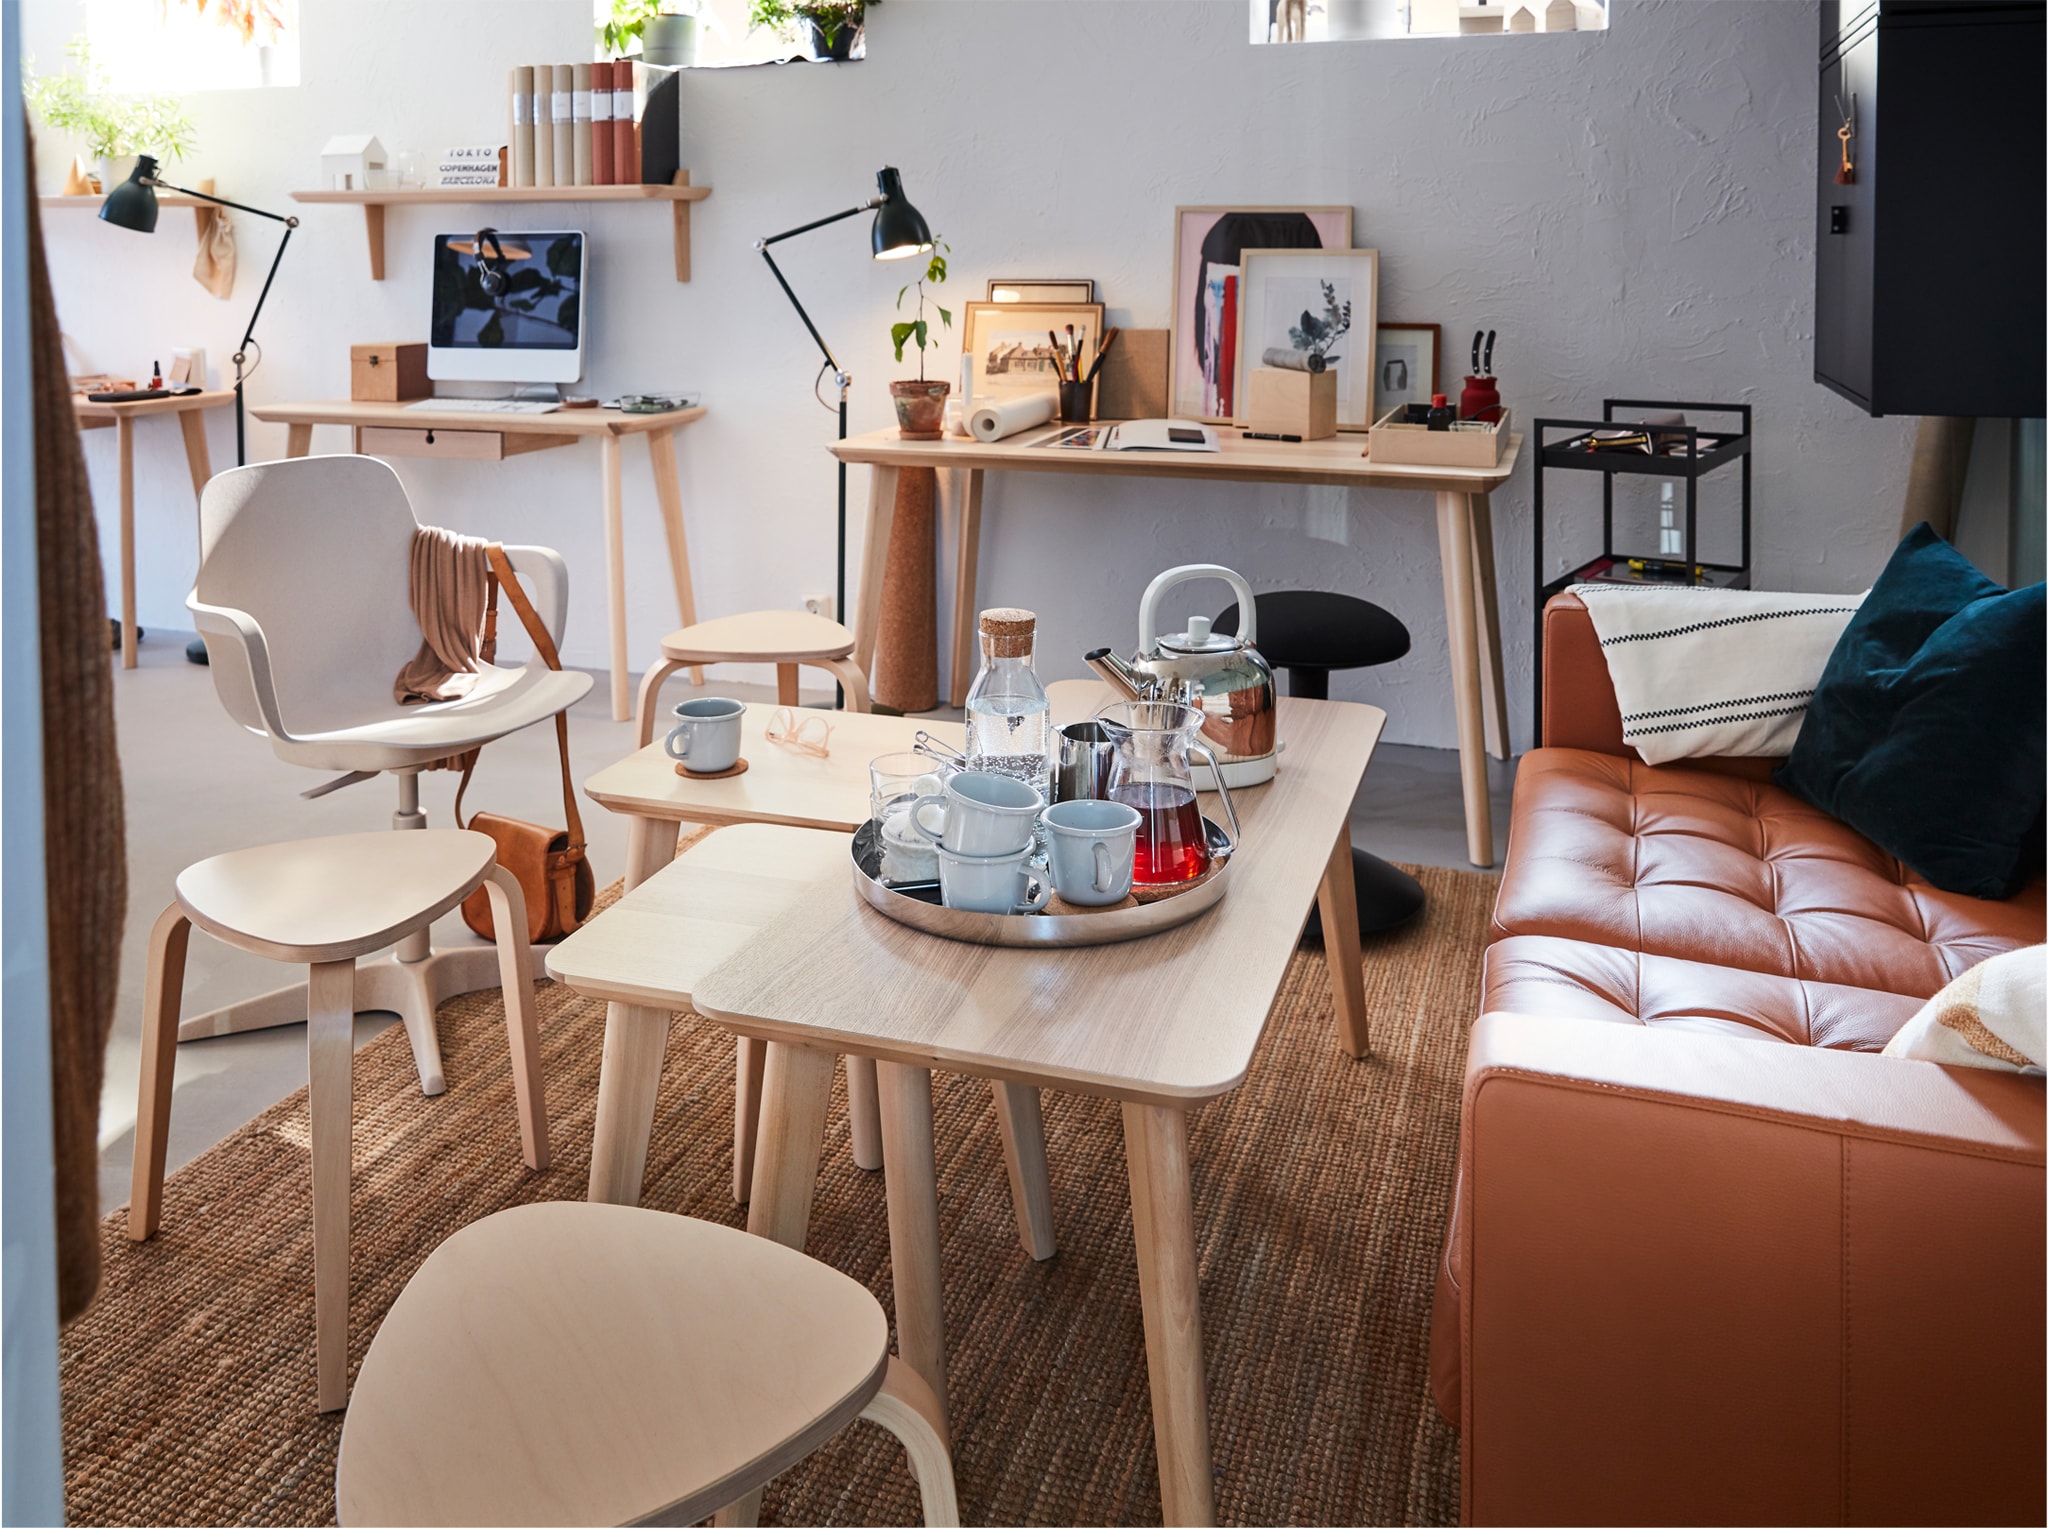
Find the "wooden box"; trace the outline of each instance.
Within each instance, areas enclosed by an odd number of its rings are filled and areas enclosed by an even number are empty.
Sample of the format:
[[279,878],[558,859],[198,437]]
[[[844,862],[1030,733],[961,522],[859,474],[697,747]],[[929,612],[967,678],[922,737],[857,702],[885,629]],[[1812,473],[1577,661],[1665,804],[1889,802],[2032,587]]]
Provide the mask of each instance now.
[[1370,429],[1368,454],[1373,462],[1385,465],[1446,466],[1487,468],[1497,466],[1510,438],[1510,410],[1503,408],[1497,422],[1462,421],[1447,431],[1431,431],[1426,425],[1395,422],[1402,409],[1391,411]]
[[385,343],[351,345],[351,400],[392,403],[430,397],[434,391],[427,372],[428,345],[419,342]]
[[1304,441],[1331,437],[1337,433],[1337,375],[1330,371],[1316,373],[1258,366],[1247,371],[1246,393],[1236,421],[1247,431],[1297,436]]

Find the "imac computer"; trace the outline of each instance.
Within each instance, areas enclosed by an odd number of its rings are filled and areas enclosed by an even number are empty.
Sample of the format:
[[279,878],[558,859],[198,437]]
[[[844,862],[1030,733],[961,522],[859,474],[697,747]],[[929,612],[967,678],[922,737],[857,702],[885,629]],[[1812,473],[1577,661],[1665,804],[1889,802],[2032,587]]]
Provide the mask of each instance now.
[[573,383],[581,378],[583,363],[583,309],[588,247],[581,231],[502,231],[486,229],[471,233],[435,236],[428,372],[430,379],[522,383]]

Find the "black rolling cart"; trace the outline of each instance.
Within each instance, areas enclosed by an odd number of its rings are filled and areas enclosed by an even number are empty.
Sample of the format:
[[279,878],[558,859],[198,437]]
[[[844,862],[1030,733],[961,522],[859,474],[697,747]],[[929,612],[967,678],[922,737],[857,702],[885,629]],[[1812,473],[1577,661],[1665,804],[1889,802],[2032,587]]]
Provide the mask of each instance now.
[[[1749,405],[1606,399],[1601,420],[1534,419],[1533,550],[1534,583],[1535,743],[1542,743],[1542,612],[1547,599],[1577,582],[1610,582],[1655,586],[1690,585],[1746,589],[1750,584],[1752,419]],[[1545,473],[1552,469],[1602,473],[1602,553],[1554,579],[1544,579]],[[1614,546],[1614,475],[1624,473],[1685,482],[1683,550],[1679,559],[1633,553]],[[1697,560],[1697,500],[1699,479],[1733,463],[1740,466],[1740,563],[1715,565]],[[1642,424],[1631,416],[1647,413],[1727,415],[1739,418],[1738,430],[1705,430],[1693,424]],[[1596,432],[1641,431],[1648,448],[1595,447]],[[1550,434],[1572,432],[1553,442]]]

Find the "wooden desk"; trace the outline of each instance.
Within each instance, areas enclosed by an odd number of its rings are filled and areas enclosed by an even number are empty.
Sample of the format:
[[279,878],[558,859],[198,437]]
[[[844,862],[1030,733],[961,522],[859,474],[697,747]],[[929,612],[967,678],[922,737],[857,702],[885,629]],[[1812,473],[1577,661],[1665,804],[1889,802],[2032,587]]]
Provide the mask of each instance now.
[[[1164,1514],[1169,1525],[1212,1521],[1213,1493],[1186,1111],[1241,1085],[1313,899],[1328,931],[1355,929],[1347,814],[1385,719],[1375,707],[1282,698],[1278,722],[1291,745],[1273,782],[1234,793],[1244,831],[1226,899],[1195,922],[1132,943],[1077,949],[1001,949],[936,938],[886,920],[857,897],[843,853],[819,852],[808,884],[795,888],[776,848],[792,830],[755,826],[725,829],[547,954],[549,973],[586,996],[672,1006],[684,991],[702,1017],[768,1045],[748,1229],[801,1248],[806,1238],[836,1052],[877,1059],[899,1354],[945,1398],[946,1369],[929,1069],[1109,1096],[1121,1101]],[[1339,1044],[1354,1056],[1369,1049],[1356,938],[1330,953]],[[682,936],[680,919],[759,924],[724,963],[706,971],[701,952],[722,930]],[[601,944],[593,935],[622,914],[635,921]],[[711,846],[730,860],[690,867]]]
[[83,394],[73,394],[74,412],[81,431],[113,427],[117,431],[121,605],[121,667],[133,669],[138,663],[135,596],[134,480],[133,429],[135,419],[157,415],[176,415],[181,428],[195,500],[212,474],[202,411],[233,402],[233,390],[212,390],[172,397],[117,403],[91,401]]
[[[469,413],[346,400],[271,404],[249,410],[259,419],[289,426],[287,457],[309,455],[314,425],[336,425],[351,429],[351,450],[362,454],[490,461],[594,438],[600,444],[609,614],[610,695],[614,720],[631,719],[630,667],[627,642],[622,506],[622,440],[629,435],[645,436],[663,521],[681,625],[693,625],[696,619],[674,446],[674,431],[704,416],[703,407],[658,414],[628,414],[615,409],[566,409],[544,414]],[[693,682],[702,683],[702,669],[692,671]]]
[[1435,494],[1469,856],[1474,865],[1491,866],[1493,853],[1485,758],[1490,727],[1494,757],[1507,758],[1508,746],[1489,495],[1512,476],[1522,437],[1513,435],[1501,462],[1491,469],[1376,466],[1364,455],[1365,437],[1354,433],[1308,443],[1246,441],[1234,430],[1219,428],[1220,453],[1058,451],[1033,445],[1058,429],[1050,426],[991,444],[951,435],[940,441],[905,441],[892,429],[861,435],[831,447],[840,460],[873,468],[858,593],[855,661],[870,672],[881,606],[881,588],[898,473],[904,467],[948,468],[966,472],[953,615],[952,705],[963,706],[978,651],[975,597],[984,472],[1012,471],[1207,481],[1400,489]]

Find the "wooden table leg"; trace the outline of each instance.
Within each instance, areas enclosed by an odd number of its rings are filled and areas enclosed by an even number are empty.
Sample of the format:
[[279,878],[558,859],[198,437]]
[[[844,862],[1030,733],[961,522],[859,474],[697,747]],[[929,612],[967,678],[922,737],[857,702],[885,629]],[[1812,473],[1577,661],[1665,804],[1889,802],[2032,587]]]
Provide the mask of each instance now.
[[844,1059],[851,1150],[855,1165],[865,1171],[876,1171],[884,1166],[884,1148],[879,1116],[876,1063],[873,1059],[848,1054]]
[[1364,999],[1361,950],[1352,851],[1347,822],[1340,826],[1318,893],[1318,906],[1323,930],[1325,950],[1341,1048],[1355,1059],[1370,1054],[1369,1019]]
[[[590,1202],[636,1205],[640,1199],[671,1015],[660,1009],[615,1003],[608,1004],[596,1109],[588,1193]],[[668,820],[634,816],[629,819],[625,880],[628,891],[674,860],[679,824]]]
[[117,418],[117,438],[121,628],[121,664],[124,669],[134,669],[138,666],[135,575],[133,419],[123,414]]
[[131,1169],[131,1193],[127,1229],[130,1240],[146,1240],[159,1228],[181,999],[191,926],[180,905],[175,902],[160,915],[151,932],[144,999],[141,1074]]
[[837,1059],[833,1051],[767,1041],[762,1100],[762,1115],[749,1211],[748,1231],[802,1251],[805,1245],[830,1099],[830,1086]]
[[317,1408],[321,1413],[341,1409],[347,1402],[350,1247],[350,1196],[354,982],[354,960],[315,963],[309,967],[307,1044],[308,1048],[310,1154],[314,1248]]
[[964,474],[953,608],[950,705],[962,707],[978,667],[979,649],[977,618],[978,543],[980,538],[985,473],[980,469],[969,469]]
[[[674,429],[648,431],[646,435],[657,499],[663,519],[681,625],[687,627],[697,622],[674,444]],[[698,687],[704,683],[704,669],[699,665],[690,667],[690,682]]]
[[764,1041],[743,1035],[736,1037],[733,1155],[733,1195],[736,1204],[747,1204],[751,1197],[765,1073],[766,1050]]
[[621,444],[618,436],[607,434],[599,437],[602,460],[604,533],[607,576],[611,707],[614,721],[625,721],[631,718],[630,678],[627,647],[627,622],[623,541]]
[[1475,866],[1490,867],[1493,862],[1491,819],[1480,698],[1479,667],[1475,626],[1471,511],[1465,494],[1441,491],[1437,496],[1437,517],[1449,654],[1457,728],[1469,858]]
[[1185,1117],[1177,1108],[1125,1101],[1122,1108],[1164,1524],[1213,1524],[1214,1498],[1189,1161]]
[[190,474],[196,499],[202,492],[211,475],[210,458],[203,411],[196,409],[186,409],[177,414],[181,430]]
[[879,628],[882,583],[886,568],[889,534],[893,517],[899,469],[879,464],[872,467],[868,511],[856,598],[855,646],[854,661],[865,674],[872,675]]
[[313,427],[309,424],[293,423],[288,425],[288,430],[286,454],[287,459],[296,459],[305,457],[310,454]]
[[1035,1086],[992,1079],[991,1086],[1008,1170],[1013,1208],[1021,1244],[1033,1260],[1046,1261],[1056,1253],[1040,1091]]
[[1487,747],[1494,758],[1505,760],[1511,755],[1505,694],[1493,536],[1489,493],[1476,493],[1469,496],[1475,592],[1475,611],[1483,714],[1488,735]]
[[948,1414],[946,1366],[930,1072],[926,1068],[891,1062],[878,1063],[892,1275],[900,1359],[927,1381],[938,1400],[943,1416]]

